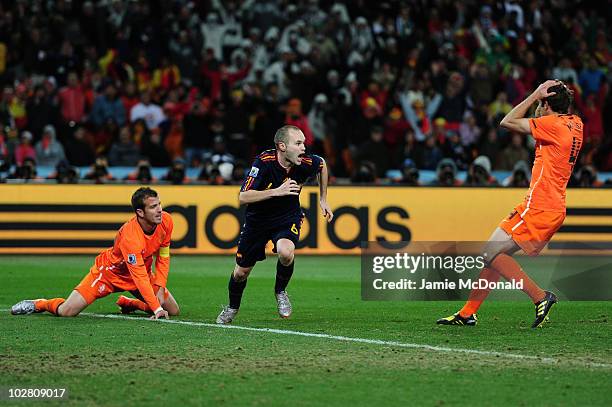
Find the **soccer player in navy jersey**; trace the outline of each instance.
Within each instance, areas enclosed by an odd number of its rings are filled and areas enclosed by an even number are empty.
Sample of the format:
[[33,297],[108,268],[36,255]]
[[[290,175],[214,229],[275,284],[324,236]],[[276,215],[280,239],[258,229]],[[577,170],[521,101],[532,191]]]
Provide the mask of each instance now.
[[280,318],[288,318],[292,312],[292,307],[285,290],[293,273],[295,247],[299,239],[303,215],[299,200],[299,194],[303,185],[308,179],[316,176],[320,187],[320,206],[324,217],[329,223],[334,216],[327,202],[328,169],[323,158],[305,153],[305,136],[298,127],[287,125],[279,129],[274,136],[275,149],[267,150],[257,156],[239,194],[240,204],[247,204],[245,220],[241,230],[236,257],[236,265],[229,279],[229,305],[224,307],[215,321],[220,324],[230,324],[238,312],[248,277],[256,262],[266,259],[265,250],[266,244],[271,240],[278,255],[276,280],[274,289]]

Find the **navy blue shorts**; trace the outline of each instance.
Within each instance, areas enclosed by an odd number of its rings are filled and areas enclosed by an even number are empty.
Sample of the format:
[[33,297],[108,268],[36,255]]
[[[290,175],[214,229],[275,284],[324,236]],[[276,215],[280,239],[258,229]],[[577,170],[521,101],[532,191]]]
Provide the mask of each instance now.
[[253,267],[257,261],[265,260],[266,256],[265,252],[265,248],[268,242],[272,241],[274,245],[273,251],[276,252],[276,244],[278,240],[283,238],[291,240],[296,246],[298,242],[301,228],[301,222],[287,223],[279,226],[266,228],[258,226],[253,226],[245,223],[241,231],[238,246],[236,257],[236,263],[242,267]]

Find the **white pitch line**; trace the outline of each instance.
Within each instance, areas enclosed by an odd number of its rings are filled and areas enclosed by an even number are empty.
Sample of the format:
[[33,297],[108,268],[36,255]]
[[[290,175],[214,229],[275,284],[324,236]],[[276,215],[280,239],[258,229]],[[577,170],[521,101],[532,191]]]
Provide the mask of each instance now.
[[[157,322],[182,325],[226,329],[231,329],[258,332],[270,333],[327,339],[348,342],[400,347],[402,348],[423,349],[438,352],[455,352],[485,356],[524,360],[533,360],[551,364],[559,363],[560,359],[502,352],[457,348],[452,348],[423,344],[409,343],[362,338],[350,337],[326,334],[297,331],[268,328],[260,328],[232,325],[225,325],[191,321],[179,320],[169,320],[163,319],[155,321],[147,318],[143,318],[114,314],[98,314],[85,312],[80,315],[96,318],[119,319],[145,322]],[[593,362],[569,361],[589,367],[612,368],[612,364]],[[0,312],[6,312],[11,311],[8,309],[0,309]]]
[[[558,359],[510,353],[469,349],[443,347],[424,344],[409,343],[372,339],[350,337],[326,334],[268,328],[260,328],[232,325],[224,325],[200,322],[179,320],[167,320],[163,319],[155,321],[148,319],[132,317],[114,314],[106,314],[82,313],[82,315],[98,318],[104,318],[143,321],[157,322],[193,326],[225,329],[229,329],[289,335],[327,339],[339,341],[390,346],[405,348],[422,349],[439,352],[456,352],[469,354],[527,360],[534,360],[552,364],[559,363]],[[602,367],[612,367],[612,365],[606,365],[604,363]]]

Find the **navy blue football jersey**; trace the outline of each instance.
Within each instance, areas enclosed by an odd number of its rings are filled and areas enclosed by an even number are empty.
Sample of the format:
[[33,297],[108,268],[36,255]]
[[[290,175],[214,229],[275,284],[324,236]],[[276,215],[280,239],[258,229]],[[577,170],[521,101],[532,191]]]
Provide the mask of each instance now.
[[[323,167],[323,160],[320,156],[307,154],[302,157],[301,165],[291,167],[288,172],[278,161],[276,150],[272,149],[264,152],[257,156],[242,186],[241,191],[274,189],[278,187],[288,178],[292,179],[302,185],[321,171]],[[298,196],[288,195],[289,196],[275,197],[247,205],[246,216],[247,223],[252,224],[273,226],[291,222],[296,223],[302,219],[302,213]]]

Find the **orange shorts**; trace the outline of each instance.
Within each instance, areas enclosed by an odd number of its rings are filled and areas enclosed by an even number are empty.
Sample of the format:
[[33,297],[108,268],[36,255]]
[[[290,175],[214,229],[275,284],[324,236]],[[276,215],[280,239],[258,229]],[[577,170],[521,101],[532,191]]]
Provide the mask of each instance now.
[[[84,298],[88,305],[92,303],[97,299],[102,298],[114,292],[130,291],[133,295],[142,300],[142,298],[131,278],[122,278],[113,273],[106,271],[100,271],[93,265],[89,272],[75,288]],[[164,297],[166,300],[169,296],[168,289],[164,288]],[[150,275],[151,283],[153,285],[153,276]],[[158,289],[154,287],[155,294],[157,294]]]
[[565,212],[557,212],[547,211],[531,208],[527,209],[525,203],[521,203],[515,207],[513,211],[504,219],[500,222],[499,227],[509,234],[516,243],[527,254],[531,256],[537,255],[546,245],[561,226],[565,218]]

